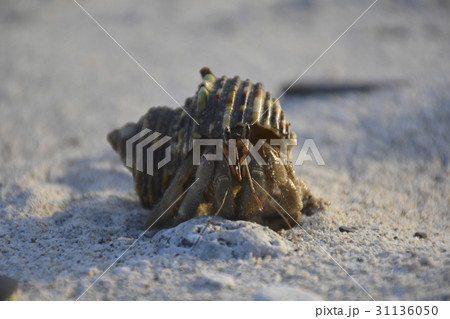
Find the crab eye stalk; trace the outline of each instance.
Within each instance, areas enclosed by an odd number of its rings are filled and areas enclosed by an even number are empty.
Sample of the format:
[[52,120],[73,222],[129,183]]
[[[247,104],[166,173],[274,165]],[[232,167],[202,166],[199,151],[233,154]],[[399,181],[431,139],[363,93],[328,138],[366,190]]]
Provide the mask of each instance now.
[[224,129],[223,133],[223,137],[226,142],[231,138],[231,131],[229,126],[226,126]]
[[242,133],[242,137],[244,138],[248,138],[250,133],[250,125],[247,123],[246,122],[243,126]]

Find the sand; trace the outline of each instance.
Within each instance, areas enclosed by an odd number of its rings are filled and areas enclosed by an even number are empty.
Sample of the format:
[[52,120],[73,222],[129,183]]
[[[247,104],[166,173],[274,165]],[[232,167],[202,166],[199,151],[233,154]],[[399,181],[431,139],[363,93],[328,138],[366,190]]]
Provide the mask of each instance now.
[[[328,210],[302,219],[302,227],[294,227],[301,247],[295,252],[290,231],[273,234],[292,251],[287,254],[225,258],[197,254],[188,249],[182,252],[160,251],[156,237],[146,234],[80,298],[84,300],[371,300],[450,300],[449,200],[450,112],[450,38],[449,1],[380,1],[300,79],[308,83],[330,81],[355,83],[401,81],[380,91],[298,97],[286,95],[280,101],[299,139],[313,138],[327,165],[308,163],[296,169],[313,193],[332,202]],[[177,105],[72,1],[18,1],[0,2],[0,204],[0,274],[19,281],[18,300],[75,300],[140,236],[147,213],[134,193],[132,178],[106,141],[106,133],[124,123],[137,120],[152,105]],[[200,81],[198,70],[207,64],[217,75],[238,76],[262,82],[274,95],[282,93],[282,86],[293,81],[369,6],[371,1],[260,1],[243,4],[237,1],[209,4],[198,1],[159,1],[152,5],[140,0],[129,2],[107,0],[81,3],[180,103],[194,93]],[[260,226],[248,225],[256,235],[268,231]],[[340,226],[357,227],[355,233],[340,232]],[[427,238],[415,237],[415,232],[426,232]],[[203,237],[205,244],[217,237]]]

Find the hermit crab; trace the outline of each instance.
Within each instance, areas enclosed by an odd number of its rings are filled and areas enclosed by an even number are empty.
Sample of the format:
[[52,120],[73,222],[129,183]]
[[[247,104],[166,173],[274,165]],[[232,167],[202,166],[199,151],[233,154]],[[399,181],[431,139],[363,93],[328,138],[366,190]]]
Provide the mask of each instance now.
[[[202,80],[195,95],[186,99],[183,108],[153,107],[135,123],[129,123],[109,133],[107,139],[113,148],[132,172],[136,192],[145,208],[152,209],[145,225],[160,228],[171,227],[199,215],[215,214],[227,219],[252,221],[276,230],[292,226],[299,221],[302,213],[308,214],[324,208],[325,202],[312,196],[303,181],[296,176],[291,159],[292,146],[271,145],[270,140],[296,140],[296,135],[292,132],[278,100],[265,91],[261,83],[254,84],[248,79],[244,81],[239,78],[215,77],[208,67],[200,69]],[[160,143],[164,137],[170,146],[155,148],[149,153],[129,148],[130,140],[139,144],[145,139]],[[198,148],[194,147],[197,140],[219,140],[223,156],[217,159],[217,144]],[[153,132],[152,137],[139,132]],[[251,145],[258,145],[255,151],[251,152]],[[164,166],[157,165],[169,157]],[[196,164],[193,159],[196,154],[199,160]],[[155,174],[147,174],[149,168]],[[213,153],[215,160],[210,160]]]

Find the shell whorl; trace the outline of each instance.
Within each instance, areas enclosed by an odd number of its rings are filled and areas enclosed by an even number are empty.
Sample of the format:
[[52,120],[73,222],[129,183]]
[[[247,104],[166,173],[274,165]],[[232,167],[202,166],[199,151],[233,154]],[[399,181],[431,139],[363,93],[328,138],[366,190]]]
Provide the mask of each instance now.
[[249,80],[242,81],[238,76],[231,78],[224,77],[216,78],[209,68],[205,67],[200,70],[202,77],[202,82],[199,87],[195,96],[186,100],[185,107],[188,112],[193,115],[199,124],[192,127],[192,132],[193,136],[208,138],[218,138],[222,137],[224,128],[228,127],[232,130],[239,130],[244,124],[255,125],[259,126],[271,131],[281,138],[288,138],[289,134],[289,125],[281,108],[279,101],[271,96],[270,92],[265,91],[263,85],[259,83],[254,84]]

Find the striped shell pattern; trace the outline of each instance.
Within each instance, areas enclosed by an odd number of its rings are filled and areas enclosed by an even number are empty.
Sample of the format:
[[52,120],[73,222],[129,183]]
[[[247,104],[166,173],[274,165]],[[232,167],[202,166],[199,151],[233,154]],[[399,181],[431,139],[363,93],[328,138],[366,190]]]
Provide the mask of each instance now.
[[[115,130],[108,134],[108,140],[114,149],[120,156],[125,165],[126,159],[126,141],[146,128],[162,135],[171,137],[171,161],[159,170],[156,165],[165,155],[165,148],[158,148],[153,155],[153,163],[156,174],[152,176],[136,169],[135,161],[130,169],[133,175],[136,191],[144,207],[150,208],[160,201],[173,181],[186,161],[192,161],[193,140],[201,138],[212,139],[223,139],[225,130],[232,136],[241,136],[245,127],[249,127],[252,133],[247,138],[253,143],[258,139],[296,139],[295,134],[290,131],[290,125],[287,121],[278,100],[273,98],[269,92],[265,91],[261,83],[254,84],[248,79],[244,81],[237,76],[230,78],[224,77],[216,78],[209,68],[205,67],[200,70],[202,81],[193,97],[187,98],[183,108],[153,107],[135,123],[129,123],[120,128]],[[297,210],[302,210],[301,202],[305,194],[309,193],[303,183],[298,184],[294,171],[290,168],[291,179],[296,186],[291,186],[299,189],[300,205]],[[188,187],[195,179],[195,169],[189,177],[183,180],[183,187]],[[275,176],[265,171],[267,176]],[[142,163],[146,163],[145,157]]]

